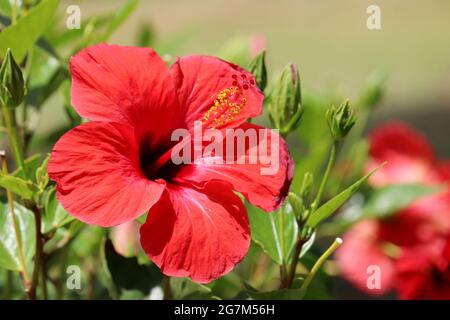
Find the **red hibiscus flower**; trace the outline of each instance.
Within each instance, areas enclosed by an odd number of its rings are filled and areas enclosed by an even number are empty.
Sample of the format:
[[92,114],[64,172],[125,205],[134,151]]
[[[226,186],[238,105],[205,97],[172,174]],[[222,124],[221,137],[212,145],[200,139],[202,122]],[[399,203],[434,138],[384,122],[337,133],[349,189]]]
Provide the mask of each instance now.
[[441,242],[439,246],[439,250],[429,251],[427,247],[405,250],[396,264],[397,275],[396,288],[401,299],[422,299],[445,300],[450,299],[450,237],[445,241]]
[[[152,49],[101,44],[85,49],[71,59],[72,86],[71,91],[72,103],[78,113],[91,121],[74,128],[63,136],[54,147],[48,167],[49,175],[57,184],[57,197],[67,211],[81,221],[107,227],[130,221],[148,212],[147,220],[140,230],[141,245],[149,257],[168,276],[189,276],[195,281],[203,283],[208,282],[230,271],[245,255],[249,247],[250,229],[245,207],[234,191],[241,193],[250,203],[267,211],[273,211],[281,204],[289,188],[293,172],[293,163],[283,140],[277,150],[279,163],[277,172],[271,175],[260,175],[261,163],[232,164],[228,163],[219,164],[207,161],[176,165],[171,160],[170,153],[178,143],[171,140],[171,134],[176,129],[182,128],[193,131],[195,121],[202,121],[204,128],[256,130],[264,129],[244,121],[261,113],[263,97],[251,74],[237,66],[214,57],[202,56],[180,57],[169,69]],[[267,134],[258,138],[257,145],[267,145],[277,134],[265,128]],[[250,148],[247,143],[244,159]]]
[[[344,236],[344,243],[338,251],[336,257],[344,277],[361,290],[372,295],[384,294],[392,289],[396,289],[401,298],[413,297],[412,294],[400,294],[407,290],[408,283],[403,282],[404,276],[399,277],[398,266],[413,266],[411,259],[416,251],[421,252],[417,254],[417,262],[423,265],[435,259],[428,257],[422,260],[423,252],[428,252],[431,256],[436,255],[443,241],[450,233],[450,192],[448,188],[442,192],[419,199],[409,207],[397,213],[391,217],[380,220],[371,219],[356,223]],[[448,163],[437,160],[430,145],[421,135],[402,123],[394,122],[378,128],[370,135],[370,159],[367,170],[371,169],[385,161],[389,163],[370,179],[370,183],[375,186],[381,186],[391,184],[419,183],[431,185],[450,184]],[[380,287],[372,288],[367,285],[367,281],[370,275],[368,269],[371,265],[379,267],[381,276]]]
[[373,170],[378,165],[387,160],[387,164],[376,173],[378,174],[370,176],[370,183],[375,186],[382,186],[388,184],[427,183],[436,181],[435,170],[431,170],[437,165],[433,150],[426,139],[408,126],[400,122],[391,122],[378,128],[371,133],[369,139],[371,143],[369,152],[371,157],[367,170]]

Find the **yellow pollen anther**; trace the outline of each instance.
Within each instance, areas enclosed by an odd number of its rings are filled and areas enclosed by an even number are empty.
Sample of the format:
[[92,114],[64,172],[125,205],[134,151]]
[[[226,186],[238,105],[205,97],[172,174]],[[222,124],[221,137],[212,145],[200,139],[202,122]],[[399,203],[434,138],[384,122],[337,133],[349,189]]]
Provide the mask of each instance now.
[[235,86],[221,90],[218,94],[216,98],[210,107],[203,115],[201,120],[202,124],[208,127],[213,129],[218,127],[223,126],[234,120],[236,116],[240,114],[245,108],[246,104],[246,100],[243,96],[242,89]]

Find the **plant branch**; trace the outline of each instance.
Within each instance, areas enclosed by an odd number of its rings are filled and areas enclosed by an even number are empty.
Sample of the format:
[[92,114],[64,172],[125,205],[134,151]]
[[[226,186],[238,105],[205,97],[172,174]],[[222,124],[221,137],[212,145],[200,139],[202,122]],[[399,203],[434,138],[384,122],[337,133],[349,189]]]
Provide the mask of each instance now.
[[17,0],[13,0],[12,4],[11,5],[11,24],[14,25],[16,24],[17,18]]
[[36,244],[35,261],[30,290],[29,295],[31,300],[36,299],[36,289],[38,285],[39,279],[39,272],[42,265],[43,257],[43,250],[44,240],[43,236],[41,232],[41,216],[39,207],[34,203],[31,208],[34,214],[35,218],[36,240]]
[[41,267],[42,285],[42,291],[43,299],[46,300],[47,300],[48,297],[47,282],[48,277],[47,272],[46,261],[46,257],[45,253],[43,253],[41,259]]
[[302,248],[304,244],[309,239],[303,239],[300,235],[299,237],[295,247],[294,256],[293,261],[290,267],[287,280],[287,284],[286,288],[290,288],[292,285],[293,281],[295,277],[295,274],[300,257],[300,255]]
[[311,212],[312,214],[316,210],[320,203],[324,190],[332,169],[336,158],[337,142],[338,141],[333,141],[331,148],[327,166],[319,187],[318,191],[314,200],[311,205]]
[[15,111],[14,109],[10,109],[3,105],[2,108],[3,113],[6,127],[7,127],[8,135],[11,147],[14,157],[17,168],[21,169],[26,179],[28,179],[28,173],[26,169],[22,151],[20,145],[17,127]]
[[170,277],[168,276],[164,276],[163,281],[163,299],[165,300],[169,300],[173,299],[173,295],[170,282]]
[[[20,234],[20,227],[19,222],[16,217],[14,205],[14,199],[13,195],[11,191],[5,188],[6,191],[7,199],[11,214],[15,236],[18,252],[18,258],[23,279],[25,291],[29,286],[30,280],[26,266],[24,256],[22,242]],[[4,154],[0,154],[0,158],[2,166],[3,173],[8,174],[8,168],[6,160]]]
[[340,238],[336,238],[332,245],[328,248],[316,262],[306,278],[301,287],[301,289],[306,290],[320,268],[327,259],[343,242],[344,241]]
[[281,256],[283,260],[281,265],[280,268],[280,277],[281,287],[283,288],[287,286],[288,277],[287,270],[286,262],[284,260],[285,256],[284,233],[284,211],[283,207],[281,207],[278,213],[280,216],[279,232],[280,238],[280,244]]

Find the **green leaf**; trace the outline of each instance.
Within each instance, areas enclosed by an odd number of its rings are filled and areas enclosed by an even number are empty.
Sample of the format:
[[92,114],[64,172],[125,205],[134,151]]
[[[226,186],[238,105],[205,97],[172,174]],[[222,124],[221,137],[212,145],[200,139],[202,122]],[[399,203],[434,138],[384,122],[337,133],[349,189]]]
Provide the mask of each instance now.
[[242,291],[242,286],[241,282],[240,277],[236,272],[231,272],[226,275],[217,279],[209,284],[208,286],[214,294],[222,299],[235,299]]
[[20,178],[11,175],[7,175],[1,172],[0,173],[0,187],[4,188],[20,196],[24,199],[31,199],[37,191],[36,186],[30,181],[26,181]]
[[74,127],[78,125],[82,122],[81,116],[77,113],[71,103],[71,95],[70,97],[71,86],[69,81],[65,81],[62,86],[62,92],[64,100],[64,109],[66,113],[66,114],[70,120],[71,126]]
[[163,277],[160,271],[154,264],[146,265],[140,265],[136,257],[130,258],[125,258],[116,252],[111,241],[107,240],[104,247],[107,266],[113,282],[116,287],[121,290],[137,290],[146,295],[149,295],[151,289],[160,283]]
[[[57,91],[65,80],[69,79],[69,73],[65,66],[58,66],[52,73],[48,78],[46,82],[37,86],[32,87],[27,98],[27,103],[34,106],[39,107],[43,105],[45,101],[51,97],[53,93]],[[55,59],[49,59],[48,63],[54,64]],[[54,68],[51,66],[46,69],[44,74],[49,71],[50,68]],[[42,67],[46,67],[46,64],[42,64]]]
[[438,192],[441,188],[434,186],[427,186],[416,184],[407,184],[405,185],[392,185],[383,187],[374,191],[371,195],[363,209],[362,216],[364,218],[368,217],[383,218],[387,217],[402,209],[407,207],[419,198]]
[[11,7],[9,1],[0,1],[0,12],[2,12],[6,14],[10,14],[11,10]]
[[290,204],[286,203],[279,211],[271,213],[266,213],[261,210],[254,207],[249,208],[248,211],[251,227],[253,241],[259,245],[269,256],[272,260],[278,264],[288,263],[291,261],[298,234],[298,227],[294,213]]
[[246,286],[248,296],[252,299],[257,300],[302,300],[307,290],[301,289],[282,289],[273,291],[265,292],[259,292],[250,286],[244,283],[245,288]]
[[140,27],[137,34],[137,46],[142,47],[152,47],[154,43],[155,37],[155,31],[152,26],[152,25],[147,23],[140,26]]
[[316,236],[316,232],[314,231],[309,238],[303,245],[301,250],[300,257],[301,258],[309,251],[314,243]]
[[17,61],[21,61],[27,52],[44,32],[51,19],[55,13],[60,0],[43,0],[43,1],[31,9],[27,15],[18,20],[15,25],[11,25],[4,29],[0,34],[0,56],[4,56],[8,47],[12,49],[13,54]]
[[333,198],[324,204],[320,207],[311,215],[307,221],[308,227],[314,228],[321,222],[327,218],[346,202],[357,189],[374,173],[385,164],[384,163],[360,179]]
[[[59,60],[60,58],[58,54],[55,49],[49,41],[42,37],[37,40],[36,45],[36,46],[49,55]],[[0,14],[0,24],[2,24],[5,26],[9,26],[11,23],[11,19],[8,17],[4,16]]]
[[[26,169],[28,173],[34,173],[40,165],[40,162],[41,154],[37,153],[39,154],[35,154],[28,158],[24,161]],[[18,178],[25,179],[25,176],[21,168],[19,168],[10,174]]]
[[74,218],[68,214],[57,200],[56,197],[56,192],[55,188],[51,188],[48,192],[46,196],[43,213],[42,220],[42,232],[47,233],[52,230],[61,227],[70,222],[74,220]]
[[[18,249],[11,212],[8,204],[6,203],[0,202],[0,267],[15,271],[19,271],[20,267],[18,255]],[[33,213],[24,207],[17,203],[14,203],[14,212],[20,229],[20,237],[22,244],[22,248],[26,265],[28,265],[35,253],[35,226]]]
[[113,18],[108,26],[106,31],[101,39],[101,41],[105,41],[109,39],[109,38],[113,33],[116,30],[123,24],[130,15],[136,8],[139,2],[139,0],[128,0],[124,6],[119,10],[117,12]]
[[[104,29],[110,22],[113,18],[114,14],[112,13],[105,14],[97,15],[90,17],[83,17],[83,23],[81,24],[80,29],[74,29],[60,28],[58,25],[54,25],[53,28],[50,28],[46,31],[45,38],[53,47],[58,47],[69,46],[72,48],[76,46],[78,42],[79,43],[86,41],[86,38],[91,36],[92,31],[97,31]],[[38,41],[37,45],[41,48]]]
[[194,282],[187,278],[176,278],[172,277],[170,280],[171,290],[172,288],[173,299],[178,300],[205,300],[209,299],[218,300],[220,299],[214,295],[211,289],[203,285]]

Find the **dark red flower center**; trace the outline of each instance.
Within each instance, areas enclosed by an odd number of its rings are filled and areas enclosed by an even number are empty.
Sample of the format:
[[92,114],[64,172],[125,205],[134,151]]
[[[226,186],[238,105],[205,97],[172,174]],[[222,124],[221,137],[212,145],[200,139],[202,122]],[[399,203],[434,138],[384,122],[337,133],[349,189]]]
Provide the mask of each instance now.
[[150,137],[144,137],[141,142],[140,145],[139,157],[141,170],[148,179],[153,180],[162,179],[166,181],[170,181],[183,166],[174,164],[171,160],[171,155],[172,149],[176,144],[176,142],[172,142],[172,144],[161,148],[157,150],[152,149],[149,141]]

